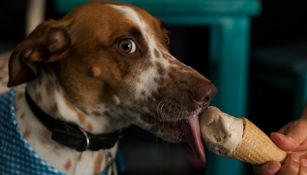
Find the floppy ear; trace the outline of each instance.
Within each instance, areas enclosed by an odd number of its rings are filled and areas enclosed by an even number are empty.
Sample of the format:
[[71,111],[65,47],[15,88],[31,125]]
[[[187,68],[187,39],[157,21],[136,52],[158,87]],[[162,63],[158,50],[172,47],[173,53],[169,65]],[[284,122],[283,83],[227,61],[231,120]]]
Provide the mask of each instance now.
[[9,64],[9,78],[8,87],[12,87],[32,80],[36,78],[38,74],[40,64],[58,61],[63,58],[58,56],[69,48],[71,41],[69,36],[66,31],[66,25],[57,21],[51,20],[43,23],[38,26],[25,40],[18,44],[13,52],[10,57]]

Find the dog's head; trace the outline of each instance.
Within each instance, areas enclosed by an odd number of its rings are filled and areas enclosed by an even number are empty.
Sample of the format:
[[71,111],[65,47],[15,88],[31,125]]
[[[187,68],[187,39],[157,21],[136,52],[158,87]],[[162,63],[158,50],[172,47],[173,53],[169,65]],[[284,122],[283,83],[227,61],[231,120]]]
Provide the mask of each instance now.
[[167,31],[159,21],[143,10],[126,4],[89,3],[73,11],[60,20],[51,20],[41,24],[22,42],[16,48],[10,59],[10,75],[9,86],[13,86],[30,81],[41,75],[41,71],[54,74],[61,87],[72,102],[82,110],[88,113],[100,113],[102,117],[121,118],[157,134],[166,139],[175,141],[181,140],[183,133],[179,126],[184,121],[191,120],[207,107],[216,92],[216,88],[212,85],[210,81],[191,68],[185,65],[172,56],[168,50],[168,40]]

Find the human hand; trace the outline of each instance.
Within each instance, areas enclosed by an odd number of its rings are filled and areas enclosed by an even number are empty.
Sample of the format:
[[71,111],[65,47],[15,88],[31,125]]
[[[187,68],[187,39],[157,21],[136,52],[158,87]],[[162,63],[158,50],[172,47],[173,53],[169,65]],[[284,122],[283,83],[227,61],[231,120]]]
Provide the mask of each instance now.
[[282,149],[288,152],[288,157],[282,165],[278,162],[269,162],[261,166],[254,166],[254,173],[257,175],[307,175],[307,121],[306,117],[307,111],[306,109],[303,114],[301,119],[291,122],[286,125],[278,132],[273,132],[271,135],[271,139]]

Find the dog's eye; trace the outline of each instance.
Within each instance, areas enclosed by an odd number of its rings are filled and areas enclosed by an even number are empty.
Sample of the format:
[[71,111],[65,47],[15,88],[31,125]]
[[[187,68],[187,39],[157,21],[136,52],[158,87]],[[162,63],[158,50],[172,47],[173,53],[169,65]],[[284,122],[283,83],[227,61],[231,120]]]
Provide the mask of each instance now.
[[134,41],[130,39],[124,39],[126,40],[122,40],[119,44],[119,47],[120,51],[124,52],[122,53],[130,54],[134,53],[136,50],[136,45]]

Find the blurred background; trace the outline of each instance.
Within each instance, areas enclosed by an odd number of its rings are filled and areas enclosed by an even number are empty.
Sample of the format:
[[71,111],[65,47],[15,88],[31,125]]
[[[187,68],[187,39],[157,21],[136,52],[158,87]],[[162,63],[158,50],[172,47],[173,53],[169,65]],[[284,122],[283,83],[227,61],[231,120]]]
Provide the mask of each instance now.
[[[307,16],[307,1],[281,1],[267,0],[263,1],[251,0],[170,0],[160,1],[145,0],[141,2],[135,0],[135,4],[147,9],[165,22],[170,34],[171,43],[170,48],[173,55],[185,63],[191,66],[212,80],[221,91],[214,104],[233,115],[240,116],[246,116],[267,133],[277,130],[288,122],[298,117],[307,95]],[[150,134],[136,127],[131,127],[125,131],[125,137],[121,142],[120,147],[125,167],[124,174],[142,175],[161,174],[174,175],[227,174],[251,174],[251,166],[218,158],[209,154],[209,164],[204,168],[198,167],[185,144],[169,144]],[[43,19],[58,19],[76,5],[85,2],[81,0],[32,0],[12,0],[8,1],[0,1],[0,53],[4,53],[14,48],[16,44],[24,38],[27,32]],[[229,166],[236,169],[234,171],[224,170]],[[229,76],[229,81],[225,81],[225,71]],[[233,92],[229,98],[226,94],[232,92]],[[179,15],[181,19],[172,18]],[[237,45],[237,49],[230,49]],[[237,68],[242,72],[236,72]]]

